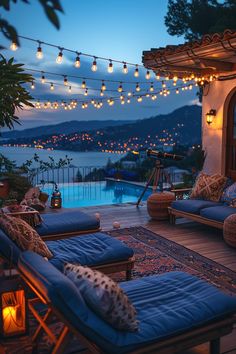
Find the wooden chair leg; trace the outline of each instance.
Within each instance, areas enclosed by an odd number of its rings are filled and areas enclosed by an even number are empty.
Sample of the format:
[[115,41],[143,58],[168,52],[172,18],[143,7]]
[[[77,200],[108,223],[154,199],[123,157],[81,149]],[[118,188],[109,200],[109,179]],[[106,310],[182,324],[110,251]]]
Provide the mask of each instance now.
[[127,281],[131,280],[132,276],[132,271],[133,270],[130,269],[126,270],[126,279]]
[[219,338],[212,340],[210,343],[210,354],[220,354],[220,338]]
[[71,332],[70,332],[68,327],[66,326],[65,326],[62,331],[60,335],[57,340],[57,342],[52,351],[52,354],[63,354],[65,351],[65,349],[69,341],[72,337],[73,336]]

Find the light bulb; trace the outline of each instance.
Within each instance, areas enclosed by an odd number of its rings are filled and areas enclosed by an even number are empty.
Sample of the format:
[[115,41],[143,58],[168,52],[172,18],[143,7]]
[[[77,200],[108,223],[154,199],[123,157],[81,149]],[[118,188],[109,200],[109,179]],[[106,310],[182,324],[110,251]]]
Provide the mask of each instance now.
[[120,98],[120,100],[124,100],[124,97],[121,93]]
[[71,94],[72,90],[71,86],[69,86],[68,90]]
[[175,75],[173,78],[173,82],[175,82],[175,84],[178,80],[178,77]]
[[94,73],[95,72],[97,71],[97,65],[96,58],[94,58],[94,60],[92,64],[91,69]]
[[104,93],[102,89],[100,91],[100,96],[104,96]]
[[137,102],[142,102],[142,97],[140,95],[137,99]]
[[128,73],[128,68],[126,63],[124,63],[123,66],[123,73],[126,74]]
[[137,77],[139,76],[139,70],[137,64],[134,72],[134,76]]
[[67,86],[68,84],[68,80],[65,76],[64,78],[64,85]]
[[151,92],[155,91],[154,90],[153,84],[151,83],[149,90]]
[[50,86],[50,90],[54,91],[52,90],[54,90],[54,86],[52,82],[51,84]]
[[132,92],[129,91],[127,94],[129,98],[130,97],[132,96]]
[[10,48],[12,51],[16,51],[18,48],[17,44],[14,42],[12,42],[10,46]]
[[44,85],[45,81],[45,76],[43,74],[41,78],[41,83],[43,83]]
[[152,95],[151,98],[152,100],[156,100],[157,98],[157,96],[156,95]]
[[129,104],[131,102],[129,97],[126,102]]
[[56,62],[59,64],[61,64],[63,59],[63,54],[61,50],[58,54],[57,59],[56,57]]
[[31,84],[31,89],[35,89],[35,86],[33,80]]
[[78,54],[75,60],[75,64],[74,64],[76,68],[80,68],[81,64],[80,62],[80,58]]
[[84,89],[86,88],[86,82],[84,80],[81,85],[81,88]]
[[101,87],[101,90],[104,91],[106,90],[106,86],[103,80]]
[[167,76],[166,74],[165,80],[169,81],[168,80],[170,79],[168,74]]
[[124,105],[125,103],[125,101],[123,100],[121,100],[121,104]]
[[159,73],[156,73],[156,79],[159,80],[160,78],[160,77]]
[[122,84],[120,84],[118,88],[118,92],[122,92],[123,90]]
[[109,72],[107,73],[113,73],[113,66],[112,61],[110,61],[108,67],[107,71]]
[[43,58],[43,54],[41,46],[39,45],[37,49],[36,57],[39,59],[42,59]]
[[138,83],[136,85],[136,91],[139,92],[140,91],[140,87]]
[[163,80],[162,82],[162,87],[165,88],[166,86],[165,82]]
[[84,94],[86,97],[88,94],[88,89],[86,87]]
[[145,77],[148,81],[150,78],[150,73],[148,69],[145,76]]

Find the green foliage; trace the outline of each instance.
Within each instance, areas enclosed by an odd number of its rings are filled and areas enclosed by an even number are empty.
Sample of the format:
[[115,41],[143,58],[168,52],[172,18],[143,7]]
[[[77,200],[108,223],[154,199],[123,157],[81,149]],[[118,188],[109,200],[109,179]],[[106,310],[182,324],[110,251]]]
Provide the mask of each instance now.
[[23,86],[24,83],[31,82],[33,79],[31,75],[24,72],[23,64],[13,64],[13,58],[7,61],[1,54],[0,56],[0,127],[8,126],[9,130],[13,128],[15,123],[19,123],[19,117],[15,115],[15,111],[22,109],[24,105],[28,106],[33,107],[33,103],[29,102],[32,98],[31,96]]
[[21,175],[20,172],[16,172],[12,171],[13,172],[4,173],[3,176],[7,177],[9,182],[9,186],[10,192],[8,198],[9,199],[15,199],[19,202],[21,202],[23,199],[25,194],[32,186],[27,177]]
[[[59,0],[38,0],[50,22],[58,29],[60,28],[60,23],[57,15],[57,11],[63,13],[63,9],[61,5]],[[18,36],[17,31],[14,26],[13,26],[6,20],[2,18],[0,18],[0,29],[6,38],[17,44],[19,47],[19,40]],[[22,2],[29,5],[30,4],[30,0],[0,0],[0,7],[4,8],[5,11],[10,11],[11,7],[11,4],[15,4],[21,1]]]
[[11,172],[16,168],[16,164],[15,161],[12,161],[4,156],[3,154],[0,154],[0,173],[5,172]]
[[186,40],[192,40],[201,38],[205,34],[209,33],[222,32],[226,29],[236,29],[236,4],[235,0],[227,0],[221,3],[216,0],[168,0],[168,11],[165,17],[165,25],[167,26],[167,30],[170,35],[184,36]]

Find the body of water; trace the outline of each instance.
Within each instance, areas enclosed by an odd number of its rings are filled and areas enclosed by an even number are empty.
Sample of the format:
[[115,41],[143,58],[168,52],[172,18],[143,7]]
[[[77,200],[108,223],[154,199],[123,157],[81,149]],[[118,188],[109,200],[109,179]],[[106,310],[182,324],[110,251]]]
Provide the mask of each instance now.
[[49,156],[53,157],[56,163],[60,158],[65,158],[66,154],[70,158],[72,158],[71,164],[75,166],[81,167],[90,166],[97,167],[106,165],[109,158],[113,162],[119,161],[118,160],[125,155],[123,154],[117,154],[98,152],[79,152],[56,150],[50,150],[52,151],[47,150],[31,148],[15,147],[4,147],[0,146],[0,153],[9,159],[15,161],[18,166],[22,165],[25,161],[32,158],[35,153],[39,155],[40,159],[44,161],[48,161]]

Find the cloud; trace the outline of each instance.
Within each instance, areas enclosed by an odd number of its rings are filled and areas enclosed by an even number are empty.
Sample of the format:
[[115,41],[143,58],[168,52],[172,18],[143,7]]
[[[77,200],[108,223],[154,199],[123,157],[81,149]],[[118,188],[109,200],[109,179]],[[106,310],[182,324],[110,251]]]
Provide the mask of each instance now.
[[195,105],[202,106],[202,103],[198,101],[200,100],[197,98],[196,98],[191,100],[187,103],[190,105]]

